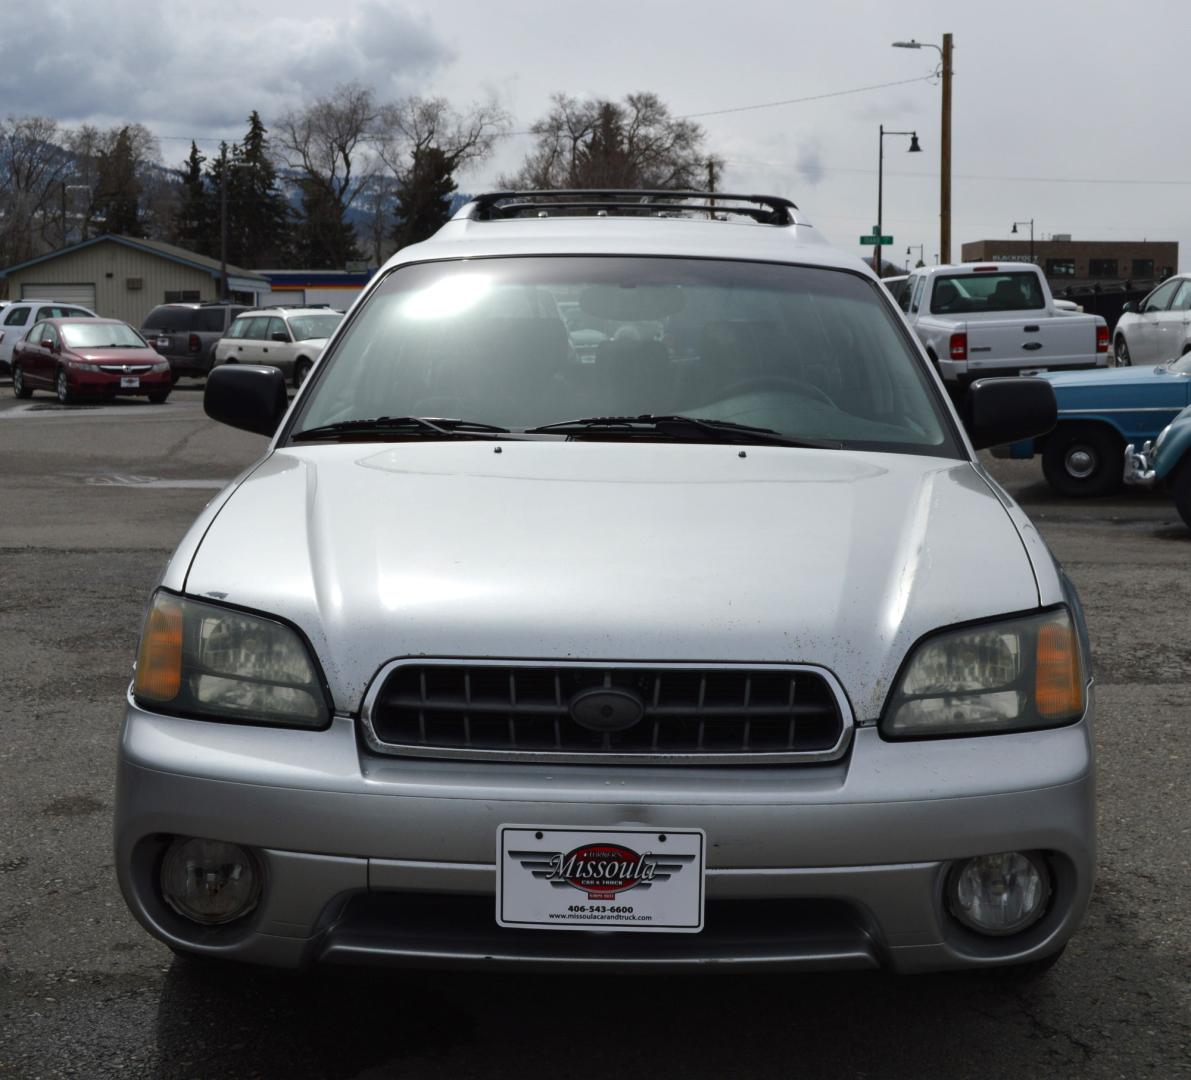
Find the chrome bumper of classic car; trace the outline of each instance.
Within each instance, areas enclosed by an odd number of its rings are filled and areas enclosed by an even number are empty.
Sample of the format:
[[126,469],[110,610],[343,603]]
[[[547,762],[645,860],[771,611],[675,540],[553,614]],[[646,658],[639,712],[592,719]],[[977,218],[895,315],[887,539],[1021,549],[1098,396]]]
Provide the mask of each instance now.
[[1154,448],[1152,442],[1148,440],[1142,445],[1140,450],[1135,449],[1135,445],[1131,443],[1125,448],[1124,479],[1125,484],[1139,486],[1152,486],[1156,478],[1153,459]]

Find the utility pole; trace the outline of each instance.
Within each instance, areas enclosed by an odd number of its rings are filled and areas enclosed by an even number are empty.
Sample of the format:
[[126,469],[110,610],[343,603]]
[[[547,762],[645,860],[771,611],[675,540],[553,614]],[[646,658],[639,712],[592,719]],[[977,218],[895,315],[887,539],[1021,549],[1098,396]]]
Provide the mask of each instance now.
[[940,243],[942,260],[946,264],[951,263],[951,126],[952,104],[952,66],[953,34],[944,32],[941,54],[942,63],[941,167],[940,178]]
[[[714,194],[716,190],[718,168],[719,164],[715,158],[712,157],[707,159],[708,192]],[[715,201],[713,197],[709,201],[709,218],[714,219]]]
[[221,276],[220,299],[226,302],[228,298],[227,251],[228,220],[227,209],[227,173],[228,169],[227,146],[225,141],[221,146],[220,160],[221,164],[220,173],[220,252]]
[[[951,263],[951,139],[953,34],[944,33],[942,46],[910,40],[892,42],[893,47],[911,49],[932,48],[940,53],[940,69],[942,88],[940,191],[940,252],[943,263]],[[940,256],[936,255],[936,265]]]

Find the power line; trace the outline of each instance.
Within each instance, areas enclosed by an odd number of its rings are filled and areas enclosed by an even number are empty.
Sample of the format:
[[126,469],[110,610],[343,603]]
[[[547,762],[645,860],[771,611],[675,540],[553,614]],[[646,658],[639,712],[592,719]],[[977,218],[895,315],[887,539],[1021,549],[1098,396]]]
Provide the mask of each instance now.
[[677,119],[693,119],[776,107],[822,100],[914,83],[932,81],[937,75],[933,73],[929,75],[883,83],[795,98],[757,104],[741,106],[680,115]]

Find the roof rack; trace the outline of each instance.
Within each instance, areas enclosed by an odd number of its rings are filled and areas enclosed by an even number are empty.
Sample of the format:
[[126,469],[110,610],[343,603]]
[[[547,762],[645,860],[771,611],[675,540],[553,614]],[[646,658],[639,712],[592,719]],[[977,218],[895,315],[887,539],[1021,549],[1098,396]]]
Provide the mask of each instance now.
[[692,214],[723,219],[722,215],[737,215],[747,217],[761,224],[783,226],[795,224],[796,203],[782,197],[688,190],[585,189],[556,189],[492,192],[475,196],[460,216],[482,221],[525,216],[605,216],[614,213],[618,216],[675,216]]

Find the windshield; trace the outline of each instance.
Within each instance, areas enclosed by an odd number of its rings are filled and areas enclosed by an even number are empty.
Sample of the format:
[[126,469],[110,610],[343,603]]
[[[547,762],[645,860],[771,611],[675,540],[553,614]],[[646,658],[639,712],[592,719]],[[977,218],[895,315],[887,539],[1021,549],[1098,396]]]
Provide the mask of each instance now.
[[83,324],[67,324],[61,326],[61,333],[67,345],[73,348],[148,348],[139,334],[123,323],[94,322]]
[[932,295],[931,312],[941,314],[979,313],[1042,309],[1046,305],[1036,273],[1030,272],[980,272],[954,275],[941,275],[935,278]]
[[287,319],[295,341],[329,338],[344,316],[340,313],[333,313],[299,316],[294,316]]
[[[764,428],[794,438],[832,441],[859,448],[952,454],[958,453],[924,369],[876,287],[858,275],[834,270],[743,262],[636,257],[537,257],[447,261],[400,267],[370,296],[334,349],[293,424],[293,432],[377,417],[458,418],[520,431],[572,419],[613,416],[680,415]],[[586,339],[580,349],[574,339],[581,329]]]

